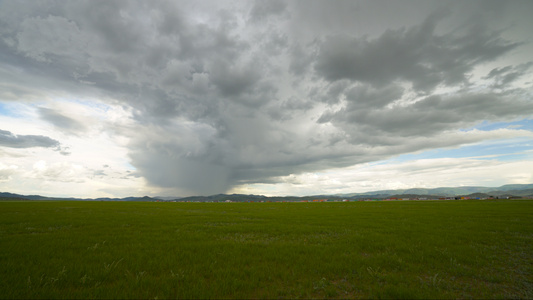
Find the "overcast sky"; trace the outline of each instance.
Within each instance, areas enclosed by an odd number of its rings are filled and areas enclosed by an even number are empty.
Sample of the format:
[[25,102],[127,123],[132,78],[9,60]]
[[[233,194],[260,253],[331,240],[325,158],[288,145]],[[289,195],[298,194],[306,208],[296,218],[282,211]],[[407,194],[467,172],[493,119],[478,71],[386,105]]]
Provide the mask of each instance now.
[[473,185],[492,186],[533,181],[533,1],[168,1],[31,1],[0,1],[0,191],[51,196],[99,197],[208,195],[220,193],[237,193],[273,195],[302,195],[364,192],[379,189]]

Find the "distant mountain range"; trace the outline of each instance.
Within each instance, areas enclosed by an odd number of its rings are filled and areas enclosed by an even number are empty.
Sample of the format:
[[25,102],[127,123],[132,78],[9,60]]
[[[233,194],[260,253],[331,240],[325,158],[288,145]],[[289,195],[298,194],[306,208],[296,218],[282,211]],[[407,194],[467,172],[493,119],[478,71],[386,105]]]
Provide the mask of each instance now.
[[114,198],[75,198],[71,197],[67,198],[55,197],[48,197],[37,195],[23,195],[5,192],[0,192],[0,199],[10,199],[17,200],[15,199],[26,200],[61,200],[84,201],[155,201],[159,199],[146,196],[142,197],[136,197]]
[[0,199],[21,200],[63,200],[86,201],[180,201],[203,202],[223,202],[229,200],[235,202],[256,201],[296,201],[322,199],[360,199],[364,198],[383,199],[392,197],[403,198],[423,197],[432,198],[444,197],[467,196],[473,198],[504,197],[516,197],[533,198],[533,184],[511,184],[498,187],[482,187],[476,186],[454,187],[443,187],[428,189],[420,188],[372,191],[373,192],[341,194],[304,196],[302,197],[293,196],[271,197],[260,195],[222,194],[207,196],[177,197],[149,197],[103,198],[69,198],[47,197],[36,195],[23,195],[5,192],[0,192]]
[[533,184],[509,184],[498,187],[462,186],[464,187],[442,187],[429,189],[419,188],[406,189],[386,190],[381,190],[363,193],[340,194],[339,196],[351,197],[356,196],[381,195],[401,195],[405,194],[424,195],[454,196],[467,195],[475,193],[482,193],[497,196],[508,194],[512,191],[512,195],[520,196],[533,195]]

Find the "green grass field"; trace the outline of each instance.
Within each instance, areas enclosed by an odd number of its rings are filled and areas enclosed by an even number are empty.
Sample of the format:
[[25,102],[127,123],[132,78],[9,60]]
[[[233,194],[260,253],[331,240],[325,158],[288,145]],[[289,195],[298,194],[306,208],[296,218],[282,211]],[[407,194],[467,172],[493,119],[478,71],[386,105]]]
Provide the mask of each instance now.
[[137,202],[0,202],[0,297],[5,298],[430,298],[533,298],[533,200],[488,201],[416,201],[328,203],[161,203]]

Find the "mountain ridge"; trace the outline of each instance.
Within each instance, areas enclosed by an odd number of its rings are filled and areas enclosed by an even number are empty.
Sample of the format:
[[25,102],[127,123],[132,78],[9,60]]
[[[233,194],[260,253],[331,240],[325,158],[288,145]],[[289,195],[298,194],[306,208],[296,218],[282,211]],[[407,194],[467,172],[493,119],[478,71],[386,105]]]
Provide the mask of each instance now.
[[408,196],[455,197],[458,196],[466,196],[475,197],[475,195],[498,196],[506,196],[533,197],[533,184],[509,184],[498,187],[467,186],[459,187],[417,188],[389,190],[382,190],[360,193],[330,194],[303,196],[275,196],[232,194],[219,194],[207,196],[173,197],[166,196],[162,197],[151,197],[147,196],[139,197],[109,198],[110,197],[92,198],[58,197],[49,197],[38,195],[24,195],[6,192],[0,192],[0,198],[6,199],[31,200],[61,200],[84,201],[168,201],[223,202],[227,200],[240,202],[247,201],[288,201],[309,200],[329,198],[350,198],[354,199],[367,198],[382,198]]
[[408,194],[429,195],[431,194],[445,196],[456,196],[477,193],[494,193],[521,190],[533,189],[533,184],[509,184],[498,187],[468,186],[456,187],[419,188],[402,189],[390,190],[381,190],[359,193],[335,194],[341,196],[353,197],[354,196],[374,195],[381,194],[385,195],[404,194]]

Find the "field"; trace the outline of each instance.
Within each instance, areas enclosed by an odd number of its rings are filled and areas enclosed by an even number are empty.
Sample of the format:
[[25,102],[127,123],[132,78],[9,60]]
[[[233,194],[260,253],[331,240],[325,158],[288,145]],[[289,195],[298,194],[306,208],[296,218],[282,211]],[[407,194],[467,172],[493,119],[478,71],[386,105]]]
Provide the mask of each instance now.
[[488,200],[484,201],[416,201],[325,203],[165,203],[143,202],[0,202],[0,298],[434,298],[533,298],[533,200]]

